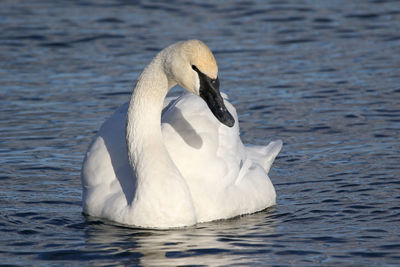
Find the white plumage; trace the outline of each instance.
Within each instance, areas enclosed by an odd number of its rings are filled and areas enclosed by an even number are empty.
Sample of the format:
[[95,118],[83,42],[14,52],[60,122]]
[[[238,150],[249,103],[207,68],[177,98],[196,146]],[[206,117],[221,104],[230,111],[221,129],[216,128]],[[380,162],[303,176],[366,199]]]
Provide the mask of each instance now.
[[[227,218],[259,211],[275,204],[275,190],[267,174],[282,145],[281,141],[272,142],[266,147],[253,146],[245,147],[240,140],[238,121],[235,108],[225,99],[224,104],[235,120],[234,127],[227,127],[216,118],[204,100],[198,96],[201,92],[199,77],[190,67],[196,64],[203,68],[199,70],[216,79],[215,62],[204,62],[204,57],[198,58],[205,52],[209,58],[211,53],[201,41],[192,40],[175,44],[165,49],[156,56],[142,74],[132,96],[131,102],[123,105],[103,124],[89,148],[82,167],[83,207],[84,212],[90,215],[109,219],[121,223],[143,227],[160,228],[180,227],[202,222]],[[189,92],[173,100],[165,100],[166,92],[177,83],[185,87]],[[183,81],[177,76],[192,75]],[[189,86],[190,79],[194,79]]]

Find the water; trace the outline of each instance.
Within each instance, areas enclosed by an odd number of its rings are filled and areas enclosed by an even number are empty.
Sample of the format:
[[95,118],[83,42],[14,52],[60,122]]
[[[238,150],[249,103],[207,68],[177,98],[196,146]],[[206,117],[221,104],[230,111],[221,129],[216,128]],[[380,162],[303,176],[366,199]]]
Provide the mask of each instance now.
[[[144,2],[138,1],[6,1],[0,3],[0,254],[2,264],[27,265],[272,265],[340,266],[344,265],[395,266],[400,265],[400,71],[400,3],[396,1],[300,1],[193,1]],[[190,38],[198,38],[206,42],[215,53],[220,69],[221,86],[239,111],[242,137],[246,143],[266,144],[273,139],[282,138],[285,146],[269,173],[278,193],[277,207],[259,213],[223,221],[205,223],[179,230],[161,231],[135,229],[83,216],[81,210],[80,167],[89,142],[104,120],[121,104],[127,101],[139,72],[157,51],[174,42]]]

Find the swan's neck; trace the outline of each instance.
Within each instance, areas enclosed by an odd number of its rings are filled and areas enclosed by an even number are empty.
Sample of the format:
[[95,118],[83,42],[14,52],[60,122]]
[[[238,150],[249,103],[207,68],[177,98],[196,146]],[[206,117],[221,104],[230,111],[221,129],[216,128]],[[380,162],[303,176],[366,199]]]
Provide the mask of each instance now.
[[174,81],[169,80],[163,69],[162,63],[164,62],[159,54],[145,69],[141,75],[133,92],[127,114],[126,137],[129,161],[134,173],[136,176],[136,193],[133,205],[136,210],[141,214],[148,214],[149,218],[145,218],[146,222],[154,220],[159,225],[164,223],[168,228],[168,224],[187,224],[193,223],[194,214],[192,201],[189,190],[177,167],[174,164],[164,144],[161,128],[161,114],[165,97],[171,87],[175,85]]
[[[126,136],[130,163],[133,168],[135,173],[139,176],[137,179],[144,179],[149,176],[143,172],[152,170],[156,170],[160,163],[163,164],[168,163],[167,165],[172,169],[176,168],[172,163],[163,141],[161,129],[161,114],[164,100],[171,84],[163,70],[160,59],[157,56],[145,69],[141,75],[134,90],[131,98],[127,115]],[[162,162],[155,162],[156,159]],[[152,167],[147,165],[154,165]]]

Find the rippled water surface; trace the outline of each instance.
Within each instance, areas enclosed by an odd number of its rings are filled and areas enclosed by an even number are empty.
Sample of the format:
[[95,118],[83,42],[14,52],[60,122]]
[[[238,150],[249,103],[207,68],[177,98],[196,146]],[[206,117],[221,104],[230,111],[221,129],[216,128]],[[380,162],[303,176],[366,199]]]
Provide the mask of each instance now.
[[[0,256],[2,264],[31,265],[209,265],[329,265],[399,266],[400,259],[400,3],[395,1],[96,1],[22,1],[5,0],[0,2]],[[229,220],[207,223],[179,230],[161,231],[134,229],[82,216],[81,211],[80,167],[88,144],[102,123],[119,105],[128,100],[135,80],[142,69],[155,53],[171,43],[188,38],[203,39],[215,53],[219,65],[222,90],[228,93],[240,116],[242,138],[246,143],[266,144],[273,139],[283,139],[284,147],[269,173],[278,193],[276,208]]]

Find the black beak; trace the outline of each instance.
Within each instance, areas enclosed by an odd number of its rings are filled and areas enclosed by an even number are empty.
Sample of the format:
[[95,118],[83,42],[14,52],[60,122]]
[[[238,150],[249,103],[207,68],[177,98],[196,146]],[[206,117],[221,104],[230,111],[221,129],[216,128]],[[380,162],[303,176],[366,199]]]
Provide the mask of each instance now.
[[236,123],[232,115],[230,114],[225,105],[222,97],[219,90],[219,81],[218,76],[216,79],[212,79],[198,70],[196,66],[191,67],[198,73],[200,81],[200,96],[207,104],[209,108],[217,119],[226,126],[231,127]]

